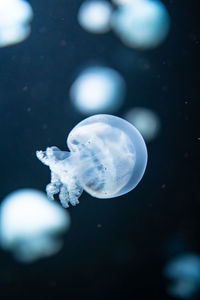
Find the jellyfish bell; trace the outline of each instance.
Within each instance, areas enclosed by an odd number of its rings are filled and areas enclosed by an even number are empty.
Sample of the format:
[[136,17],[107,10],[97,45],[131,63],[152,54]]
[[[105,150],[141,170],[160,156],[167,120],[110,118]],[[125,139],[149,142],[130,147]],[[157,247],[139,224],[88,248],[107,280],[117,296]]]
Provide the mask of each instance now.
[[125,84],[124,80],[120,74],[115,70],[107,67],[101,66],[92,66],[86,68],[81,72],[72,85],[70,91],[70,97],[73,104],[77,110],[83,114],[88,115],[99,113],[112,113],[117,111],[121,106],[123,102],[125,94]]
[[165,6],[158,0],[153,1],[151,0],[135,0],[131,1],[127,1],[126,5],[119,6],[113,14],[111,20],[111,26],[115,32],[117,34],[124,44],[132,48],[143,49],[149,49],[154,48],[161,44],[164,41],[168,34],[170,26],[170,18],[167,10]]
[[83,3],[80,8],[78,14],[78,21],[82,28],[89,32],[97,34],[105,33],[105,32],[109,31],[110,27],[110,20],[112,11],[112,7],[110,3],[104,0],[90,0],[83,2]]
[[1,220],[0,227],[1,234],[0,239],[0,244],[1,248],[12,252],[17,261],[27,263],[32,262],[38,259],[55,254],[62,248],[62,240],[57,236],[64,232],[70,227],[70,219],[69,214],[64,212],[56,202],[52,202],[47,199],[46,195],[39,191],[31,189],[22,189],[11,193],[3,199],[0,208],[0,216]]
[[[70,133],[67,140],[67,144],[70,150],[75,153],[79,152],[80,162],[81,166],[79,175],[80,181],[84,189],[93,196],[99,198],[110,198],[119,196],[128,192],[136,186],[143,175],[146,164],[147,153],[145,144],[139,132],[131,124],[120,118],[108,115],[96,115],[84,120],[74,127]],[[92,157],[91,165],[89,167],[85,165],[86,161],[90,158],[90,154]],[[141,156],[138,154],[141,150]]]
[[0,35],[0,47],[3,47],[19,43],[23,41],[29,36],[30,32],[31,31],[30,26],[26,25],[23,26],[19,25],[21,26],[14,25],[16,26],[7,27],[3,29]]
[[4,1],[0,1],[0,28],[18,24],[23,24],[31,21],[33,17],[33,13],[32,9],[30,5],[27,1],[21,0],[8,0]]
[[200,254],[187,252],[175,256],[168,262],[164,269],[164,274],[166,278],[170,280],[170,284],[167,288],[167,293],[172,296],[178,298],[183,299],[187,299],[195,297],[200,294]]
[[159,134],[161,129],[161,122],[159,117],[154,111],[147,108],[137,107],[136,108],[130,109],[125,115],[125,119],[135,126],[141,133],[144,138],[146,142],[149,142],[156,138]]
[[30,5],[27,1],[21,0],[7,0],[5,1],[0,1],[0,47],[4,47],[7,46],[21,42],[27,38],[31,32],[30,23],[33,17],[33,13],[32,9]]
[[64,152],[55,147],[49,147],[44,151],[37,151],[36,154],[39,160],[50,168],[51,174],[51,182],[46,189],[48,197],[53,199],[55,194],[59,193],[59,197],[61,202],[64,207],[68,207],[69,203],[75,205],[79,203],[78,200],[84,190],[94,197],[104,199],[117,197],[127,193],[136,187],[142,178],[146,168],[147,160],[147,151],[145,143],[141,135],[137,129],[128,122],[118,117],[110,115],[102,115],[100,114],[87,118],[74,127],[67,138],[67,142],[70,152]]
[[200,283],[200,255],[199,255],[195,253],[185,252],[187,253],[182,253],[172,258],[168,263],[165,269],[164,273],[168,278],[175,279],[181,278],[190,279],[194,280]]

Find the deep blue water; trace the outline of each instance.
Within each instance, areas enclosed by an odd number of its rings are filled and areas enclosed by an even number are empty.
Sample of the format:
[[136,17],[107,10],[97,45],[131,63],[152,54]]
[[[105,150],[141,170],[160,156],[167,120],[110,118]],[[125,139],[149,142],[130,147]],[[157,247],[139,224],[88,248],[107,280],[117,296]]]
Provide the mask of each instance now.
[[[158,112],[162,122],[162,134],[154,141],[148,145],[149,159],[145,176],[137,188],[128,194],[118,198],[109,200],[95,199],[84,193],[77,208],[69,208],[72,219],[71,230],[66,234],[64,247],[58,255],[27,266],[21,265],[13,260],[9,253],[0,252],[0,287],[4,295],[1,299],[29,299],[33,297],[51,299],[62,293],[66,299],[85,297],[99,298],[120,296],[124,299],[129,294],[132,299],[173,299],[166,295],[165,286],[166,282],[162,276],[162,269],[171,254],[184,250],[200,251],[199,236],[200,219],[199,215],[200,207],[198,187],[198,161],[199,135],[198,124],[199,90],[199,57],[200,43],[199,37],[197,1],[165,1],[172,20],[171,30],[168,39],[156,50],[142,52],[128,49],[111,33],[103,35],[92,35],[81,29],[76,20],[77,12],[82,1],[63,0],[30,1],[34,11],[31,36],[23,43],[10,47],[0,49],[0,133],[2,146],[0,150],[1,182],[0,197],[1,201],[9,192],[17,189],[27,187],[43,190],[49,181],[49,171],[36,158],[35,151],[50,145],[56,145],[62,149],[66,149],[66,139],[69,132],[84,116],[77,113],[69,101],[68,91],[80,68],[87,62],[101,62],[121,72],[127,82],[127,93],[126,102],[117,115],[122,116],[127,109],[133,106],[146,106]],[[180,243],[168,249],[169,241],[176,237]]]

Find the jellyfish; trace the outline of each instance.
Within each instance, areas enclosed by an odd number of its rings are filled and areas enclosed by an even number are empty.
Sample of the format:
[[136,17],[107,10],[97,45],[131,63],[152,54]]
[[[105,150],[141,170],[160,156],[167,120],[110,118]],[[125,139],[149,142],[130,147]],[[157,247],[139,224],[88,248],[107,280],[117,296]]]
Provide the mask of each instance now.
[[113,14],[111,20],[111,27],[117,34],[124,44],[132,48],[141,49],[149,49],[154,48],[161,44],[164,41],[168,34],[170,26],[170,18],[167,10],[163,3],[158,0],[153,1],[149,0],[135,0],[133,1],[128,1],[123,5],[119,6]]
[[7,46],[21,42],[26,39],[29,35],[31,30],[30,25],[30,23],[33,17],[33,13],[32,9],[30,5],[27,1],[21,0],[7,0],[5,1],[0,1],[0,47],[3,47]]
[[69,134],[67,140],[67,144],[70,151],[62,151],[56,146],[49,147],[44,151],[37,151],[36,155],[39,160],[50,168],[51,174],[51,181],[46,188],[47,196],[53,200],[55,194],[59,194],[59,198],[64,208],[68,207],[69,203],[74,206],[79,203],[79,198],[84,190],[94,197],[104,199],[117,197],[127,193],[136,187],[143,176],[147,162],[147,151],[145,143],[140,133],[132,124],[121,118],[112,115],[98,114],[87,118],[76,125]]
[[144,138],[146,142],[149,142],[156,138],[159,134],[161,129],[161,122],[159,117],[156,112],[147,108],[138,107],[130,109],[127,113],[126,112],[125,119],[134,125],[140,132]]
[[87,115],[99,113],[112,113],[117,111],[121,106],[123,102],[125,94],[125,84],[124,80],[120,74],[115,70],[111,68],[97,65],[98,66],[91,66],[86,68],[81,72],[72,85],[70,90],[70,94],[71,100],[73,104],[80,113]]
[[1,231],[0,240],[0,245],[3,250],[11,252],[16,260],[23,263],[30,263],[42,258],[55,254],[62,248],[62,243],[61,234],[68,230],[70,223],[70,217],[68,211],[63,211],[57,203],[49,201],[44,193],[34,189],[29,189],[20,189],[12,192],[4,198],[0,206],[0,233]]
[[171,281],[167,289],[168,294],[174,297],[182,299],[196,298],[197,295],[200,295],[200,258],[199,254],[190,252],[186,252],[178,255],[171,259],[167,264],[164,269],[164,275]]
[[110,3],[106,1],[102,0],[98,0],[90,1],[92,0],[90,0],[84,1],[79,10],[78,17],[79,24],[87,31],[91,32],[92,33],[99,34],[107,32],[110,28],[110,20],[112,11],[112,7]]

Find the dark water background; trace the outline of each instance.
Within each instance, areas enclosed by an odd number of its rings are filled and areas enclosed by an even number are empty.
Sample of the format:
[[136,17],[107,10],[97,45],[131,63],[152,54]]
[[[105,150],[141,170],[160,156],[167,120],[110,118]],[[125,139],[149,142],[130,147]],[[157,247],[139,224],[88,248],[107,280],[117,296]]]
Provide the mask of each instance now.
[[75,208],[69,208],[72,220],[71,228],[65,237],[64,247],[58,255],[29,265],[22,265],[14,261],[9,253],[0,252],[0,281],[1,299],[47,299],[102,298],[113,298],[118,296],[122,299],[127,299],[128,295],[133,299],[171,299],[165,292],[166,282],[162,275],[163,267],[170,257],[184,250],[200,252],[200,205],[198,177],[198,154],[200,133],[198,128],[199,86],[200,70],[198,60],[200,49],[200,33],[198,23],[199,14],[197,5],[199,1],[164,1],[170,13],[172,21],[170,34],[165,43],[155,50],[142,52],[128,49],[111,33],[100,35],[90,34],[81,29],[77,22],[77,12],[82,1],[62,0],[30,1],[34,11],[34,19],[32,25],[32,33],[28,40],[20,44],[0,50],[0,135],[1,139],[0,158],[0,196],[1,200],[10,192],[20,188],[33,188],[44,190],[49,180],[49,170],[36,159],[35,151],[54,144],[65,151],[66,147],[65,141],[69,132],[84,116],[78,114],[70,104],[68,93],[70,86],[81,67],[90,62],[101,62],[120,71],[127,83],[127,95],[125,104],[117,115],[122,116],[131,106],[143,106],[157,110],[162,122],[162,134],[148,146],[149,158],[147,170],[143,179],[136,189],[124,196],[110,200],[98,200],[84,193],[80,200],[80,204]]

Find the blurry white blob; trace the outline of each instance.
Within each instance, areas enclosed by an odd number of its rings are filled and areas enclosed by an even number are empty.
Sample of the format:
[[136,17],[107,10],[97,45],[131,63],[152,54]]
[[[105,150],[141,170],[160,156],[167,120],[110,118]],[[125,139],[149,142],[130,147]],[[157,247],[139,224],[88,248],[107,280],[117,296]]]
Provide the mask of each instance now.
[[189,299],[194,297],[200,294],[200,255],[193,253],[185,253],[175,257],[170,261],[169,261],[164,270],[164,275],[172,281],[167,290],[168,294],[174,297],[182,299]]
[[111,25],[113,29],[120,38],[124,44],[130,47],[140,49],[150,49],[156,47],[163,42],[167,35],[169,31],[170,23],[170,18],[166,8],[159,0],[134,0],[132,1],[127,1],[126,5],[121,5],[113,14],[111,20]]
[[31,189],[22,189],[14,192],[5,197],[0,207],[0,233],[1,231],[0,240],[0,246],[4,249],[12,252],[16,260],[25,263],[29,263],[41,258],[55,254],[62,248],[62,242],[58,236],[60,234],[66,231],[70,225],[70,217],[67,211],[62,209],[58,204],[47,199],[46,195],[39,191]]
[[109,31],[110,27],[110,20],[112,11],[112,7],[110,3],[106,1],[102,0],[88,0],[90,1],[85,1],[81,6],[78,13],[78,21],[81,26],[87,31],[97,34],[105,33],[105,32]]
[[123,102],[125,94],[125,83],[123,79],[119,73],[113,69],[107,67],[99,66],[95,66],[86,68],[77,78],[73,84],[70,90],[70,96],[73,103],[77,110],[82,113],[88,115],[98,113],[109,113],[117,111],[121,106]]
[[21,42],[26,39],[29,35],[31,30],[29,22],[30,23],[31,22],[33,15],[32,9],[29,3],[23,0],[8,0],[4,1],[0,1],[0,47],[4,47],[7,46]]
[[137,108],[130,109],[125,115],[125,119],[135,126],[139,131],[142,135],[146,142],[149,142],[156,138],[160,131],[161,127],[161,123],[160,119],[156,113],[150,109],[137,107]]
[[30,26],[24,25],[25,26],[18,25],[20,26],[17,25],[10,27],[5,27],[0,34],[0,47],[3,47],[18,43],[22,42],[25,39],[29,36],[30,32]]

